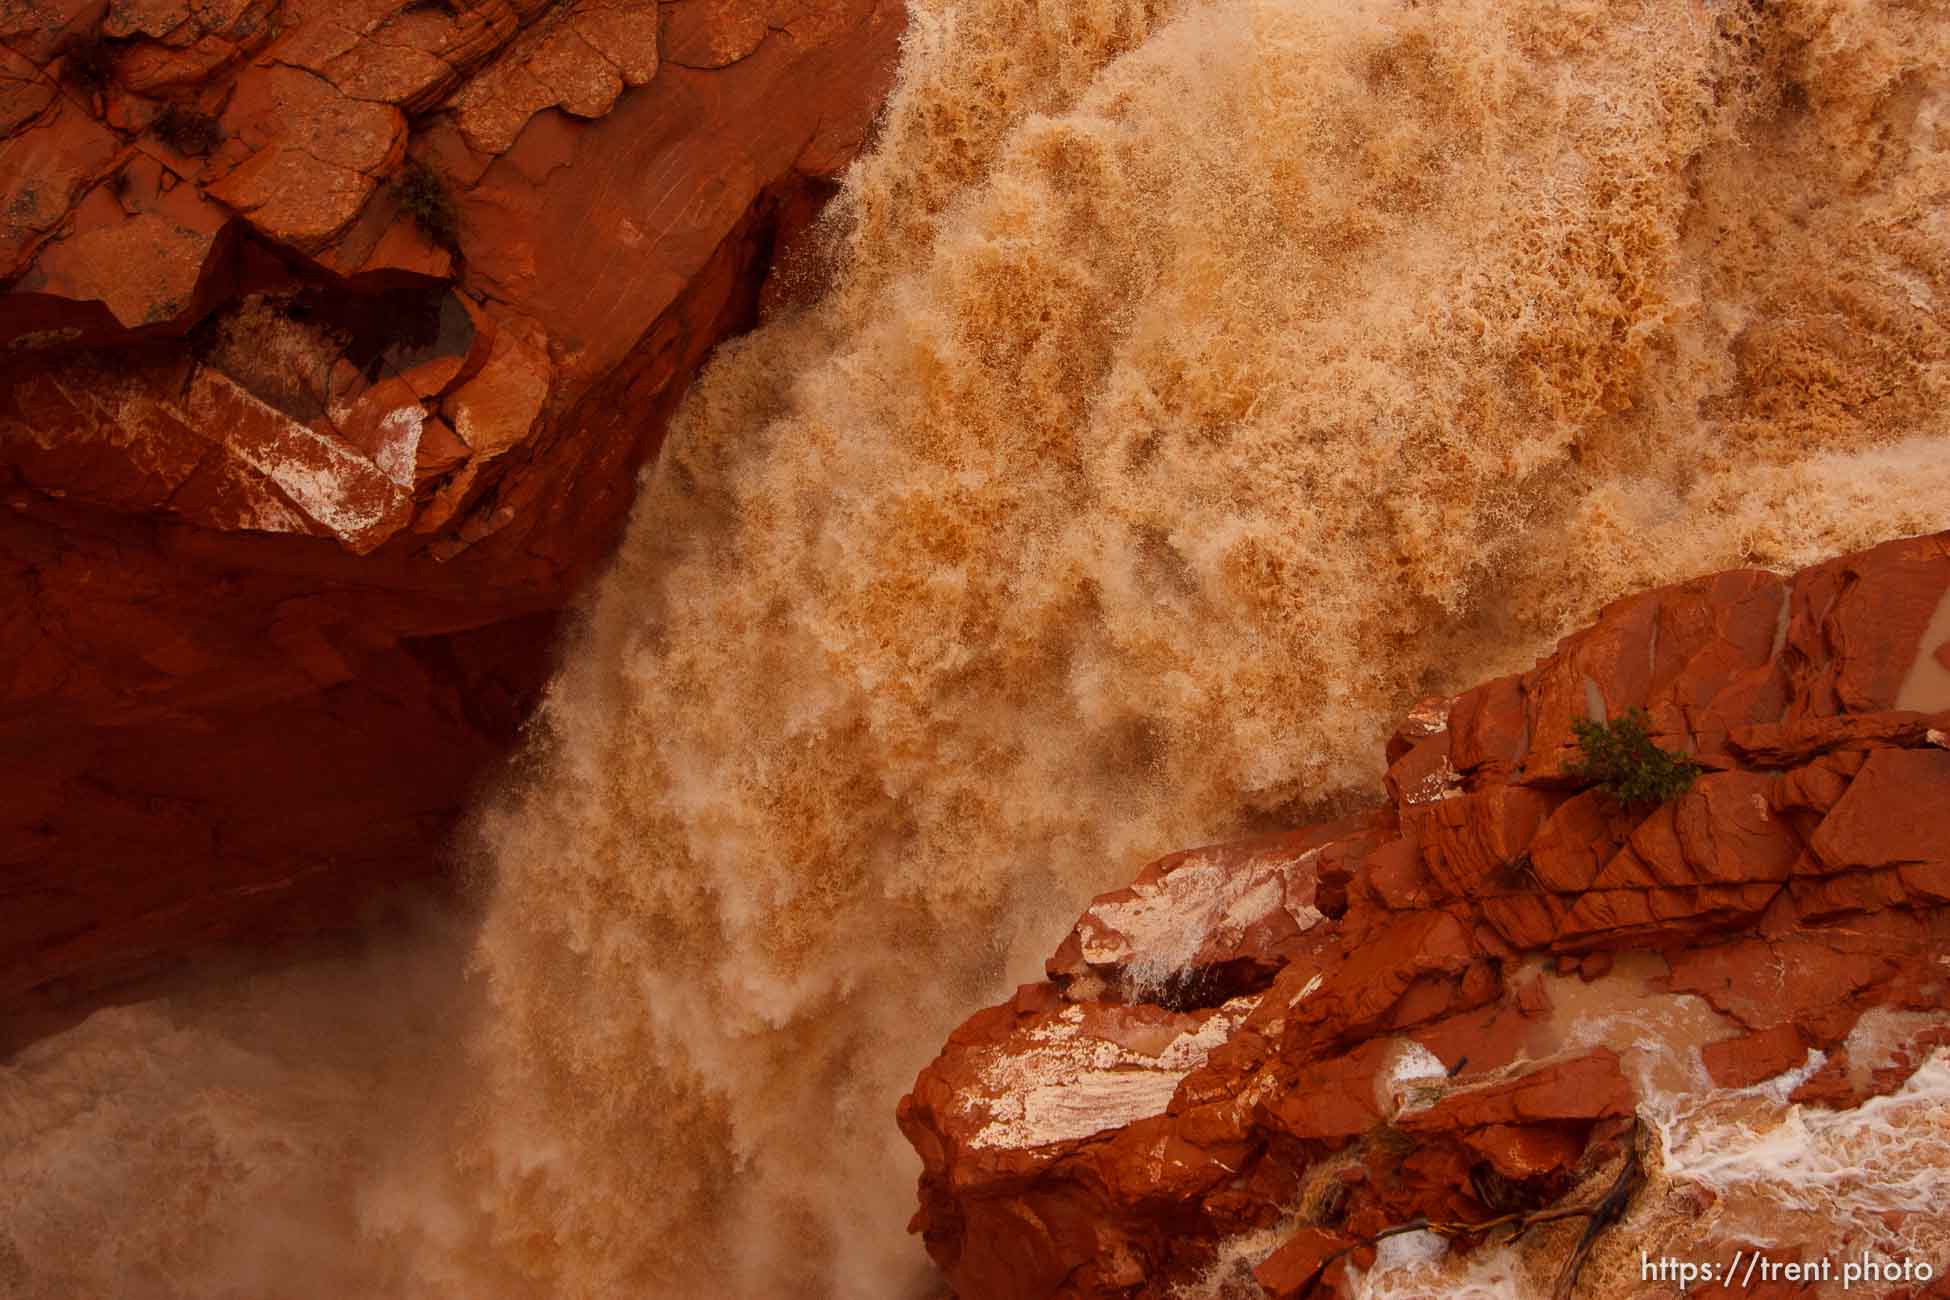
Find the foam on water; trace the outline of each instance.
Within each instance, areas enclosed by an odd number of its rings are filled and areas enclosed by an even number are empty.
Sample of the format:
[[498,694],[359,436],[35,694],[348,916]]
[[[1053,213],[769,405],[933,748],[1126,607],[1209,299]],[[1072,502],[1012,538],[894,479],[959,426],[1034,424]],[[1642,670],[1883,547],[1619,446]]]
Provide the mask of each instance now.
[[[1949,185],[1946,23],[1926,9],[1813,0],[1745,4],[1568,0],[919,0],[877,146],[851,173],[828,226],[833,289],[819,305],[724,348],[686,403],[541,713],[522,773],[481,813],[474,835],[495,884],[473,957],[482,1009],[441,1025],[470,1054],[411,1152],[371,1140],[369,1106],[321,1107],[300,1126],[351,1144],[333,1185],[289,1211],[360,1268],[362,1295],[902,1297],[924,1284],[920,1249],[903,1235],[916,1165],[890,1124],[892,1104],[958,1018],[1033,972],[1087,899],[1157,853],[1301,816],[1373,784],[1386,727],[1411,700],[1520,666],[1612,596],[1739,562],[1791,568],[1843,549],[1950,524],[1950,236],[1937,198]],[[31,1105],[0,1113],[0,1150],[25,1141],[127,1178],[94,1219],[33,1235],[0,1223],[0,1261],[35,1294],[135,1294],[94,1242],[109,1228],[197,1243],[152,1293],[207,1296],[244,1243],[222,1210],[223,1162],[101,1159],[110,1131]],[[170,1073],[195,1073],[152,1021],[88,1025]],[[15,1214],[44,1215],[67,1194],[51,1159],[9,1183]],[[309,1078],[302,1053],[238,1094],[239,1117],[267,1107]],[[165,1087],[127,1092],[127,1134],[161,1129],[176,1102]],[[377,1078],[402,1045],[375,1033],[368,1062],[317,1066],[333,1078]],[[173,1032],[224,1043],[225,1023],[189,1011]],[[286,1294],[343,1294],[292,1266]]]

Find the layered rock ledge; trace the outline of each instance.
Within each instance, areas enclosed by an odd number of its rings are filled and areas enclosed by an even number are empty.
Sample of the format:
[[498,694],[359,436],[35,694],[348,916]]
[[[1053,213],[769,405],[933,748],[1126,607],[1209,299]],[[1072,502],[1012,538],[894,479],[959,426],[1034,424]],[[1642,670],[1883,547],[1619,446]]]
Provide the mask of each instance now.
[[[1856,1284],[1849,1294],[1945,1296],[1950,1259],[1950,893],[1950,533],[1887,544],[1795,575],[1729,571],[1619,602],[1530,671],[1416,707],[1389,742],[1385,803],[1344,821],[1169,856],[1092,904],[1034,984],[964,1023],[902,1101],[897,1119],[924,1162],[915,1229],[961,1300],[1199,1296],[1404,1295],[1676,1295],[1679,1282],[1644,1275],[1644,1257],[1718,1262],[1759,1247],[1774,1261],[1832,1261],[1828,1283],[1693,1289],[1689,1294],[1838,1295],[1845,1258],[1928,1263],[1936,1279]],[[1574,720],[1609,718],[1642,706],[1661,746],[1691,752],[1705,771],[1672,803],[1626,807],[1578,774]]]
[[894,0],[333,0],[26,0],[0,20],[0,659],[0,1022],[138,972],[204,941],[311,930],[342,919],[380,883],[427,872],[482,767],[506,750],[543,678],[557,611],[617,535],[634,483],[685,383],[720,337],[751,324],[775,250],[799,237],[859,146],[890,79],[904,11]]

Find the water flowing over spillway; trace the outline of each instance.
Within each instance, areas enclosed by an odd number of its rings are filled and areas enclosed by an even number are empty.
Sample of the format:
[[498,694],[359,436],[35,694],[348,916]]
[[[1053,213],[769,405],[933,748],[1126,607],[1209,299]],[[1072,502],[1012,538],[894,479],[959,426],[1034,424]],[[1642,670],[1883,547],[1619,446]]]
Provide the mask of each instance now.
[[904,1232],[916,1166],[890,1121],[894,1102],[957,1020],[1036,968],[1084,900],[1156,853],[1331,808],[1372,784],[1384,728],[1409,700],[1522,666],[1605,599],[1740,562],[1789,569],[1838,551],[1950,524],[1950,18],[1927,7],[1778,3],[916,0],[897,91],[830,216],[826,296],[723,350],[683,407],[611,571],[592,595],[520,764],[471,831],[492,883],[479,933],[381,963],[260,978],[214,995],[103,1013],[0,1071],[0,1293],[51,1296],[906,1297],[927,1294],[926,1262]]

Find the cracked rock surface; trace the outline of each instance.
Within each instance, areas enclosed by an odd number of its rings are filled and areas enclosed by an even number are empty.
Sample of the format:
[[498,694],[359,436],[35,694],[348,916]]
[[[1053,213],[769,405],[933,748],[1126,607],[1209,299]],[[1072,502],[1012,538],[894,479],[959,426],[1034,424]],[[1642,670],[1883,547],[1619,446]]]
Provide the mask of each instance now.
[[439,870],[442,841],[483,767],[504,751],[541,682],[557,612],[611,543],[681,389],[717,340],[752,323],[773,249],[801,233],[862,141],[890,79],[904,11],[889,0],[728,4],[706,0],[27,0],[0,8],[0,451],[0,779],[12,795],[0,831],[0,1018],[30,1019],[213,943],[339,925],[377,885]]

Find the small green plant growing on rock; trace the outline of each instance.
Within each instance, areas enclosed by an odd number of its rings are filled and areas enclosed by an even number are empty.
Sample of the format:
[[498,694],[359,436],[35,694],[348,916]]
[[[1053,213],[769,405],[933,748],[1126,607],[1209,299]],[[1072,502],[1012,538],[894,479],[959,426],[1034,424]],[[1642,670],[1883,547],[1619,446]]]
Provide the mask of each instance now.
[[1651,741],[1648,716],[1642,708],[1635,707],[1609,722],[1575,720],[1572,725],[1584,757],[1569,769],[1572,774],[1595,780],[1602,789],[1625,805],[1669,802],[1685,792],[1703,769],[1686,754],[1659,748]]
[[458,231],[458,218],[454,203],[445,182],[439,174],[423,162],[411,161],[400,172],[391,186],[391,193],[402,211],[410,217],[429,238],[441,243],[453,243]]

